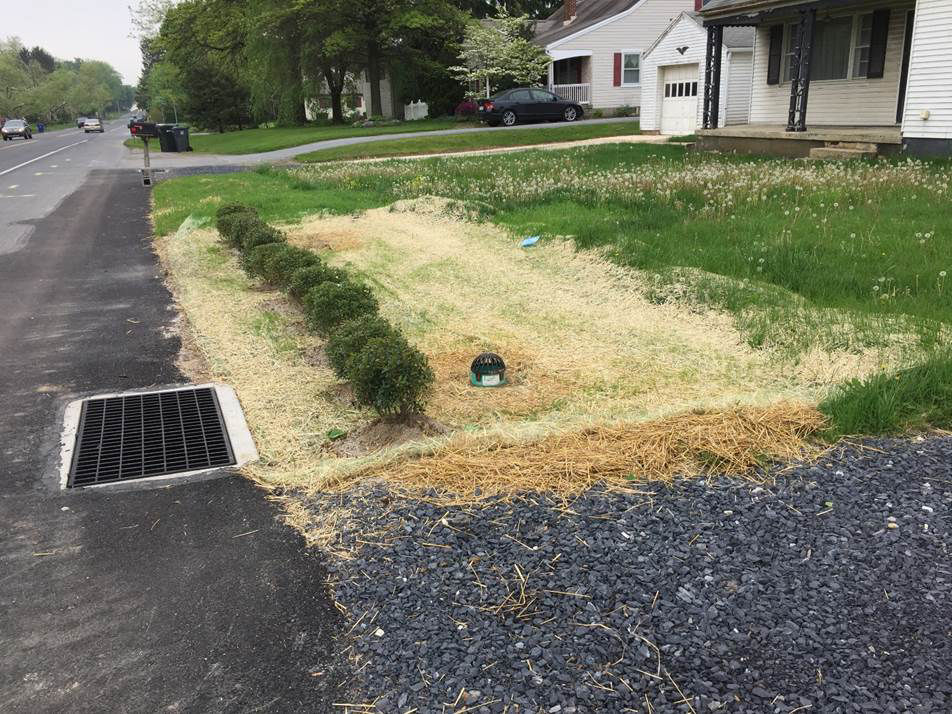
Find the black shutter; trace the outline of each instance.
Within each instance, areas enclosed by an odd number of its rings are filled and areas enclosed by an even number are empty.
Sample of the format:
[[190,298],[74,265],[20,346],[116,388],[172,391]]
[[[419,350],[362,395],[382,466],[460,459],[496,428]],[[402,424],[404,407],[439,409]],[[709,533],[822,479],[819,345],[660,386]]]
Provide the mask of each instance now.
[[890,15],[890,9],[881,9],[873,12],[872,23],[871,42],[869,52],[869,60],[867,78],[882,78],[884,74]]
[[783,25],[774,25],[770,29],[769,60],[768,58],[767,85],[776,85],[780,83],[780,79],[783,51],[783,45],[784,29]]

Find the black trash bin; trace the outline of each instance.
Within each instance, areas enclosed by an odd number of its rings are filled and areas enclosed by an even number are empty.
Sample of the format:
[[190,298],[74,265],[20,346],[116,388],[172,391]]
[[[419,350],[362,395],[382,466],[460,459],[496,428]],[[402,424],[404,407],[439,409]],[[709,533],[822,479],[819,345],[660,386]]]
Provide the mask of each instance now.
[[176,147],[175,150],[181,152],[191,151],[189,139],[189,128],[185,126],[175,126],[172,130],[174,137]]
[[160,148],[162,152],[177,152],[178,150],[174,133],[174,124],[157,124],[157,128],[159,137]]

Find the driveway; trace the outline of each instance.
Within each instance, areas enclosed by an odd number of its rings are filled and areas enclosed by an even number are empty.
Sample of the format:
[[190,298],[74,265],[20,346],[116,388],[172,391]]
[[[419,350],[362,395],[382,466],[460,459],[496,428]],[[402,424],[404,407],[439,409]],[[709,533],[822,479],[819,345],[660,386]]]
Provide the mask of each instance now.
[[248,480],[227,474],[214,480],[152,490],[77,492],[60,490],[56,481],[63,410],[68,400],[94,393],[180,383],[186,379],[174,365],[181,345],[173,327],[176,314],[151,247],[149,195],[135,172],[106,168],[120,159],[122,129],[90,138],[62,133],[0,150],[0,410],[0,606],[0,709],[6,712],[201,711],[331,711],[345,672],[337,644],[340,617],[326,593],[323,564],[279,518],[279,511]]
[[[269,152],[238,155],[198,154],[193,153],[173,154],[160,154],[154,151],[151,155],[153,167],[168,168],[234,165],[238,166],[269,162],[288,161],[301,154],[319,150],[357,144],[425,136],[437,136],[479,132],[520,131],[528,129],[556,129],[567,125],[563,123],[537,123],[521,125],[514,127],[496,127],[482,126],[475,128],[449,129],[420,132],[412,132],[358,136],[321,141]],[[577,121],[572,125],[615,123],[630,123],[637,126],[638,118],[604,118]],[[122,166],[132,168],[142,167],[142,151],[131,152],[123,159]]]

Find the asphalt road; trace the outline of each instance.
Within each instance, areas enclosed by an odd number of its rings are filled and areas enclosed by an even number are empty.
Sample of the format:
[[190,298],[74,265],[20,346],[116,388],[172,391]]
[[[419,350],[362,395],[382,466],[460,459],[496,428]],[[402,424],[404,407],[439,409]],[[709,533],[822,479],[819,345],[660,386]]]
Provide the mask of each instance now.
[[181,346],[172,327],[176,314],[150,244],[149,194],[135,171],[112,169],[123,154],[124,129],[113,126],[102,136],[60,131],[29,142],[0,144],[0,531],[0,708],[3,712],[332,711],[347,666],[338,643],[340,617],[326,593],[323,564],[295,532],[278,521],[279,511],[249,482],[236,475],[171,487],[120,492],[61,491],[57,482],[63,409],[69,401],[89,394],[184,382],[174,362]]

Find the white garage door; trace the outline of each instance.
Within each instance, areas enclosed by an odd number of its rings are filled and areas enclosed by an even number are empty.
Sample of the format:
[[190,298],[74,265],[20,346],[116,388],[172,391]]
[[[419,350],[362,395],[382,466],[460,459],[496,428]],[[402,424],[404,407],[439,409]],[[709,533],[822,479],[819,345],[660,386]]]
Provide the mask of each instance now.
[[697,127],[699,80],[699,68],[697,64],[666,67],[663,71],[661,133],[674,135],[689,134],[693,133]]

